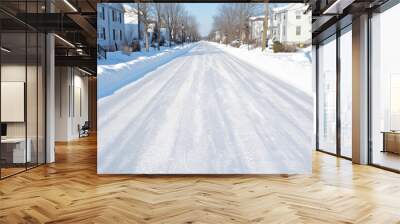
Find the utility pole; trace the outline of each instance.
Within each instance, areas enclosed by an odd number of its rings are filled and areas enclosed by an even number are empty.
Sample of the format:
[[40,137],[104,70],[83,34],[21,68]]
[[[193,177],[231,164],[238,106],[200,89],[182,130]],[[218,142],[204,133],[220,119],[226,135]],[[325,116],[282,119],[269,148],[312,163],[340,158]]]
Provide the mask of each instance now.
[[183,35],[181,37],[182,45],[184,45],[184,26],[182,23],[182,31],[181,35]]
[[140,43],[141,37],[141,28],[140,23],[141,25],[140,11],[140,7],[139,3],[138,2],[136,6],[137,6],[136,10],[138,21],[138,37]]
[[268,3],[265,3],[264,8],[265,6],[265,15],[263,23],[263,27],[262,40],[262,51],[264,51],[266,47],[267,41],[268,24],[268,15],[269,17]]

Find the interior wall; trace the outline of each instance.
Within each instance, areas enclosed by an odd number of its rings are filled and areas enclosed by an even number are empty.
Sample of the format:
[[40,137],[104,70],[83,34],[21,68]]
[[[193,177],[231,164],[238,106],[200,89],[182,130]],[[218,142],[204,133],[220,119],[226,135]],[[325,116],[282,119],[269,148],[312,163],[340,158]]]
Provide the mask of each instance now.
[[88,77],[86,76],[76,68],[70,67],[56,67],[56,74],[55,83],[56,87],[55,96],[55,120],[56,124],[55,141],[68,141],[79,138],[78,125],[82,126],[89,118],[88,107]]
[[72,95],[73,101],[72,115],[71,126],[72,127],[71,132],[72,138],[78,138],[79,136],[78,125],[82,126],[85,122],[86,121],[88,121],[88,80],[87,76],[82,76],[83,74],[77,70],[75,68],[74,70],[74,76],[72,92],[73,96]]
[[[1,70],[2,69],[1,75],[2,73],[1,81],[4,82],[16,81],[25,83],[25,78],[26,70],[25,64],[23,65],[13,64],[15,65],[9,64],[2,64]],[[25,137],[25,122],[7,122],[7,137]],[[32,97],[33,92],[29,92],[27,93],[28,97]],[[28,67],[28,70],[34,69],[32,67]],[[28,117],[29,121],[31,117]],[[29,87],[28,91],[31,90]],[[35,93],[34,97],[35,95],[36,97],[36,91]]]
[[69,101],[68,90],[70,81],[69,80],[68,71],[68,67],[55,67],[55,87],[56,85],[55,92],[55,122],[56,126],[55,131],[55,141],[68,141],[68,125],[67,121],[69,116],[68,106],[69,108],[68,99]]
[[92,77],[88,78],[88,114],[89,118],[88,119],[90,123],[90,131],[92,132],[96,132],[97,130],[97,78],[95,77]]

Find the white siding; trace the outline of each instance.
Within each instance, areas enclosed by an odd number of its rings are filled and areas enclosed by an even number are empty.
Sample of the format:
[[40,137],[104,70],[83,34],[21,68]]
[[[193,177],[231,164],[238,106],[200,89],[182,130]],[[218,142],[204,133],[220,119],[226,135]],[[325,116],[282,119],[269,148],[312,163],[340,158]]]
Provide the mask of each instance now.
[[99,45],[103,47],[109,51],[120,50],[126,42],[125,37],[124,14],[124,10],[120,4],[109,3],[107,4],[97,4],[98,18],[97,23],[98,29],[97,27],[98,32],[97,41]]

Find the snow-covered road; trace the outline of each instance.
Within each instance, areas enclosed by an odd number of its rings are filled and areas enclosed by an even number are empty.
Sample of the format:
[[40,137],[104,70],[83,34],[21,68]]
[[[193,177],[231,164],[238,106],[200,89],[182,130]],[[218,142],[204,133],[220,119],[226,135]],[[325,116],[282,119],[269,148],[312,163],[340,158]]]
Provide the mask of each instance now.
[[313,100],[311,96],[276,78],[248,64],[207,42],[200,42],[187,53],[172,60],[146,75],[142,78],[118,90],[109,96],[99,99],[98,104],[98,173],[147,174],[228,173],[302,173],[311,171],[311,156],[313,125]]

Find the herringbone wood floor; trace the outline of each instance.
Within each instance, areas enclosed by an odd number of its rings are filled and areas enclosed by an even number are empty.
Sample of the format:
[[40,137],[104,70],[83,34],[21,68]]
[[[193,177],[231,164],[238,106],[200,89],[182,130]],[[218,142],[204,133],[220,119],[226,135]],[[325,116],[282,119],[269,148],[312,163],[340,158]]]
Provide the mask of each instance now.
[[100,176],[96,175],[96,139],[92,137],[83,140],[64,144],[57,144],[57,163],[40,167],[7,179],[0,181],[0,223],[173,223],[375,223],[400,223],[400,175],[381,170],[373,167],[353,165],[348,161],[320,153],[314,152],[313,175],[259,175],[197,176]]

